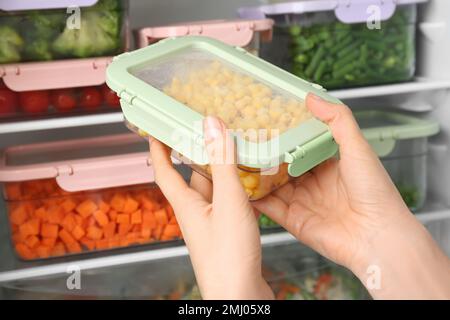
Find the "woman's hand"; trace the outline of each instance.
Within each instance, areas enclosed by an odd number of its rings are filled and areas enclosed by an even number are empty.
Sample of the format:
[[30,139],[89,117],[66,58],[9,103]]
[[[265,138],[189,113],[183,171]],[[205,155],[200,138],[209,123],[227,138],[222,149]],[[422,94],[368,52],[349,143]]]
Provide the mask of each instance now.
[[[328,124],[336,141],[340,148],[340,158],[329,160],[263,199],[254,203],[255,207],[281,225],[301,241],[326,257],[352,270],[366,285],[375,298],[422,297],[450,297],[450,264],[448,259],[437,247],[422,225],[411,214],[378,158],[362,135],[348,107],[329,103],[313,95],[308,95],[306,104],[314,116]],[[376,282],[375,273],[380,270],[380,286]],[[448,280],[443,286],[442,282],[443,278]],[[436,276],[432,276],[428,272],[435,272]]]
[[202,297],[206,299],[273,299],[273,292],[262,277],[260,235],[256,217],[240,182],[235,164],[235,150],[233,140],[227,133],[223,122],[215,118],[207,117],[204,123],[204,130],[208,154],[211,165],[213,184],[199,174],[193,173],[190,187],[172,166],[169,149],[156,140],[151,140],[151,155],[157,183],[173,208],[188,248]]

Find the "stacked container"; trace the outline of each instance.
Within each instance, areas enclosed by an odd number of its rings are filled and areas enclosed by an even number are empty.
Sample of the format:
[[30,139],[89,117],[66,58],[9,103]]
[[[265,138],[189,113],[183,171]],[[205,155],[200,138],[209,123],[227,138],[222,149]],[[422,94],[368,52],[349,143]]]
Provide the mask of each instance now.
[[386,169],[397,187],[405,202],[411,210],[416,211],[420,210],[425,203],[427,191],[427,168],[428,146],[428,137],[435,135],[439,132],[439,125],[435,121],[419,119],[412,116],[390,111],[359,111],[354,114],[365,136],[381,159]]
[[34,3],[27,1],[3,1],[0,5],[0,42],[0,118],[20,118],[30,116],[44,116],[57,113],[74,113],[113,109],[101,106],[118,107],[118,98],[106,88],[101,86],[105,81],[105,70],[114,55],[121,53],[128,48],[128,19],[127,2],[119,0],[79,0],[75,1],[41,1]]
[[146,145],[135,135],[126,134],[114,136],[11,147],[2,154],[0,169],[0,181],[4,183],[4,192],[11,229],[12,244],[20,258],[29,260],[123,247],[132,245],[164,242],[181,238],[181,233],[171,207],[154,183],[153,171],[150,164]]
[[360,0],[339,1],[335,0],[307,0],[270,4],[257,7],[246,7],[238,9],[240,17],[249,19],[268,18],[275,20],[274,34],[272,43],[263,47],[261,56],[269,61],[278,65],[303,78],[320,84],[329,89],[341,88],[407,81],[413,77],[415,70],[415,43],[417,4],[427,0]]

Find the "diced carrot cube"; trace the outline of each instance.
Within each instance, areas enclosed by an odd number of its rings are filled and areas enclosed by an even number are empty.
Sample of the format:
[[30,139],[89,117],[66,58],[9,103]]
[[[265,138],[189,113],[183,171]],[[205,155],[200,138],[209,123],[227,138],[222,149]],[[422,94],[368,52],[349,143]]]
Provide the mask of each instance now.
[[40,242],[38,237],[36,236],[31,236],[27,237],[24,243],[31,249],[32,249],[38,245],[39,243]]
[[17,243],[15,246],[15,249],[18,255],[23,259],[30,260],[36,258],[36,256],[34,252],[28,248],[25,244],[21,243]]
[[110,202],[111,207],[116,211],[121,212],[122,212],[125,204],[125,196],[121,193],[115,193]]
[[107,239],[103,239],[95,241],[95,246],[97,250],[104,250],[109,248],[109,243]]
[[125,203],[122,211],[129,214],[136,211],[139,207],[139,203],[130,196],[127,196],[125,200]]
[[47,221],[48,217],[48,214],[46,209],[44,208],[46,207],[40,207],[34,211],[34,217],[35,217],[43,221]]
[[157,224],[156,218],[155,217],[153,213],[154,212],[148,211],[144,211],[143,216],[143,223],[144,223],[151,228],[155,228]]
[[20,243],[24,242],[27,237],[28,236],[24,236],[22,233],[18,232],[14,232],[16,233],[13,233],[12,238],[13,242],[16,243]]
[[41,235],[42,237],[53,238],[57,238],[59,229],[58,225],[54,224],[47,223],[43,223],[41,227]]
[[49,257],[51,252],[51,248],[47,246],[43,245],[38,245],[35,250],[38,257],[41,258],[45,258]]
[[178,224],[175,216],[172,216],[169,221],[169,224],[176,225]]
[[100,210],[96,210],[93,215],[99,225],[103,227],[107,225],[109,223],[109,219],[107,215],[107,214]]
[[92,240],[85,237],[80,240],[81,244],[87,249],[91,251],[95,249],[95,240]]
[[142,208],[150,211],[157,210],[158,208],[158,204],[150,198],[148,197],[144,197],[146,198],[142,198],[141,201]]
[[38,235],[40,230],[40,220],[36,218],[32,218],[34,219],[31,219],[26,222],[19,227],[19,232],[24,236],[34,235]]
[[158,225],[162,225],[163,226],[167,224],[168,224],[168,219],[166,211],[163,207],[162,209],[161,209],[154,211],[154,215]]
[[55,246],[56,242],[56,239],[58,238],[42,238],[41,243],[41,244],[50,248],[53,248]]
[[6,196],[8,200],[20,200],[22,197],[21,184],[19,183],[8,183],[5,185],[6,191]]
[[81,227],[82,227],[84,222],[84,218],[81,216],[77,214],[74,214],[73,216],[75,220],[76,225],[80,226]]
[[113,237],[115,233],[116,229],[116,223],[112,221],[111,221],[103,228],[104,236],[105,238],[109,239]]
[[174,217],[175,216],[172,206],[168,205],[165,208],[168,216],[170,217]]
[[145,221],[142,225],[141,232],[141,236],[142,238],[147,239],[151,238],[153,228],[148,226],[146,222]]
[[131,224],[138,224],[142,223],[142,212],[141,210],[137,210],[131,214]]
[[165,226],[162,236],[163,237],[172,238],[176,238],[180,236],[181,232],[178,226],[179,225],[172,225],[170,224]]
[[111,206],[102,200],[98,203],[98,206],[99,210],[103,211],[104,213],[108,213],[110,211],[111,207]]
[[66,215],[61,223],[62,227],[66,229],[66,230],[70,232],[74,229],[77,224],[73,213],[68,213],[70,214],[66,214]]
[[69,232],[65,229],[61,229],[59,232],[59,236],[63,243],[67,246],[72,243],[75,243],[76,241]]
[[9,216],[11,222],[16,225],[20,225],[24,223],[27,219],[28,218],[28,214],[24,206],[19,205],[19,206],[14,209],[10,214],[10,218]]
[[163,228],[164,226],[162,225],[158,225],[154,230],[153,228],[152,234],[153,238],[158,239],[156,240],[160,240],[162,234]]
[[51,255],[54,256],[61,256],[66,254],[66,250],[64,244],[61,242],[57,242],[51,251]]
[[72,231],[72,236],[77,240],[79,240],[84,237],[85,233],[85,231],[78,225],[76,225]]
[[93,200],[87,199],[81,203],[76,207],[76,211],[84,218],[88,217],[89,216],[95,212],[98,209],[97,206]]
[[69,252],[72,253],[78,253],[82,252],[82,249],[79,243],[78,242],[74,242],[66,245]]
[[133,226],[131,230],[133,232],[138,232],[140,234],[142,228],[142,224],[137,224],[133,225]]
[[124,236],[131,230],[132,226],[132,225],[128,223],[124,224],[126,223],[122,224],[119,224],[119,227],[118,232],[119,236],[123,237]]
[[120,239],[116,239],[112,238],[114,239],[108,239],[108,248],[115,248],[120,246]]
[[100,228],[93,226],[91,226],[87,228],[87,234],[86,236],[90,239],[95,240],[99,240],[102,238],[103,234],[102,228],[101,230]]
[[120,224],[129,224],[130,222],[130,218],[129,214],[125,214],[126,213],[122,214],[118,214],[116,220],[117,223]]
[[74,210],[77,206],[77,205],[76,201],[71,198],[67,198],[62,202],[60,206],[63,211],[63,212],[68,213]]
[[53,224],[57,224],[61,225],[62,222],[65,217],[65,215],[62,211],[58,206],[51,206],[47,211],[46,217],[44,220],[48,222]]

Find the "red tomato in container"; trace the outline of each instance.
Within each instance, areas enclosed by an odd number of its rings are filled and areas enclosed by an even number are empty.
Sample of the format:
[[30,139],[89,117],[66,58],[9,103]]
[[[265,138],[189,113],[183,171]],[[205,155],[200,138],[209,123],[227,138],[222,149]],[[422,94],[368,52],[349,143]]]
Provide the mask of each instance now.
[[57,90],[53,90],[51,93],[51,100],[52,104],[58,111],[65,112],[69,111],[73,109],[77,106],[77,101],[76,97],[75,90],[71,89],[61,89]]
[[5,87],[1,88],[0,89],[0,116],[11,114],[16,112],[18,107],[18,94],[15,92],[9,89]]
[[102,90],[103,98],[107,105],[111,107],[120,107],[120,100],[117,94],[112,90],[105,84],[102,86]]
[[80,106],[81,106],[86,109],[92,110],[97,108],[101,106],[102,102],[102,95],[99,90],[95,87],[86,87],[81,90],[80,95]]
[[25,92],[20,92],[19,95],[20,105],[23,111],[34,114],[39,113],[43,113],[48,111],[49,106],[50,102],[49,91],[27,91]]

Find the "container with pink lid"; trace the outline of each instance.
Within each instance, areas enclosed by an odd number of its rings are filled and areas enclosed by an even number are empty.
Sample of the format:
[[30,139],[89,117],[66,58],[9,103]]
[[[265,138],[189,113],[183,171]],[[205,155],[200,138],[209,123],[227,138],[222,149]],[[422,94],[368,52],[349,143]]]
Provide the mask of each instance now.
[[140,138],[130,134],[47,143],[13,147],[4,151],[0,160],[0,180],[4,185],[4,194],[10,226],[12,245],[21,259],[30,260],[117,248],[140,244],[158,243],[180,239],[181,234],[172,209],[154,182],[153,171],[149,161],[148,146]]
[[273,21],[270,19],[258,19],[256,20],[223,20],[201,21],[185,23],[167,26],[142,28],[136,32],[137,43],[139,47],[144,47],[166,38],[193,35],[207,36],[226,43],[230,45],[244,48],[257,56],[259,52],[260,44],[272,41],[272,33]]

